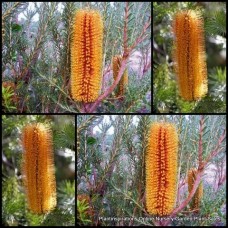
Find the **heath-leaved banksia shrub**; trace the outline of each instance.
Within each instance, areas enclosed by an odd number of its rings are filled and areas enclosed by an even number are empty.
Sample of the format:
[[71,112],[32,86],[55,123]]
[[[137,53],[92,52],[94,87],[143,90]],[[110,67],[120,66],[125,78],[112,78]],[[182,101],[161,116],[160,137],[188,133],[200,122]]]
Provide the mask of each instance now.
[[[203,195],[203,186],[202,182],[201,182],[198,187],[191,201],[190,206],[191,209],[194,210],[198,211],[200,206],[200,202]],[[189,193],[190,193],[193,187],[196,177],[197,173],[197,169],[195,168],[193,168],[189,170],[188,175],[188,189]]]
[[[126,90],[126,88],[128,84],[128,73],[127,68],[124,72],[118,85],[117,84],[116,94],[118,97],[121,96],[123,96]],[[113,57],[113,76],[114,80],[116,80],[119,72],[121,62],[122,58],[120,55],[117,55]]]
[[174,52],[175,68],[178,80],[179,86],[180,96],[184,99],[190,101],[197,100],[205,96],[208,90],[207,81],[207,72],[206,61],[205,48],[204,31],[203,20],[198,11],[191,10],[187,10],[178,12],[175,16],[173,24],[173,28],[175,37],[174,46]]
[[174,125],[170,123],[153,123],[150,128],[148,140],[148,145],[145,162],[146,162],[146,208],[149,214],[157,215],[161,216],[170,214],[173,209],[175,205],[176,195],[177,173],[177,164],[178,142],[178,135],[176,129]]
[[24,152],[23,153],[23,165],[22,169],[24,178],[24,183],[26,188],[26,192],[28,201],[28,205],[30,210],[35,213],[45,213],[53,209],[56,205],[56,192],[55,173],[53,156],[52,135],[51,130],[45,125],[41,123],[33,123],[35,124],[30,124],[24,127],[23,131],[22,140]]
[[103,22],[100,13],[96,11],[90,10],[78,10],[76,13],[73,28],[73,32],[71,46],[71,90],[72,98],[77,101],[88,102],[94,102],[98,98],[100,91],[101,86],[102,54],[103,28]]

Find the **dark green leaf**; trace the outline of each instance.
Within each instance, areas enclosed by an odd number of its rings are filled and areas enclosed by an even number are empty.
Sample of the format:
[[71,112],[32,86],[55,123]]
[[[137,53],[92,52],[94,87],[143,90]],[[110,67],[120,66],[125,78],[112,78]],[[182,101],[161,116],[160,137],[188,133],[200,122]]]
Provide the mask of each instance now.
[[93,137],[88,137],[87,140],[87,144],[92,145],[96,143],[96,139]]
[[12,26],[12,30],[13,32],[17,32],[22,30],[22,26],[18,24],[13,24]]

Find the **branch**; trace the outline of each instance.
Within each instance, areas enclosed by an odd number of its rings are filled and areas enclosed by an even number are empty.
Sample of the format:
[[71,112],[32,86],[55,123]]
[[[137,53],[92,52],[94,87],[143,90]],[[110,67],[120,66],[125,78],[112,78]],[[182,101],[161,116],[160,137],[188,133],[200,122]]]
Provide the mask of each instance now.
[[92,103],[92,105],[88,111],[88,113],[93,113],[96,108],[102,100],[106,98],[109,94],[111,94],[119,82],[121,78],[121,76],[122,76],[126,66],[127,59],[123,59],[122,63],[121,61],[121,66],[116,80],[114,81],[113,85],[112,85],[101,95],[100,95],[96,101],[97,102]]
[[141,33],[134,43],[129,49],[129,53],[130,52],[141,42],[146,38],[146,35],[144,35],[149,26],[150,26],[151,22],[151,17],[149,17],[148,22],[144,25],[142,33]]
[[125,13],[124,28],[123,41],[124,39],[124,53],[123,57],[124,59],[127,58],[128,53],[127,52],[127,47],[128,49],[127,42],[127,30],[128,16],[129,16],[128,11],[129,11],[128,2],[126,2]]
[[15,2],[11,7],[12,8],[7,9],[7,10],[2,16],[2,21],[3,21],[9,16],[14,13],[17,9],[19,7],[24,4],[26,3],[19,2]]
[[202,170],[203,167],[201,166],[203,165],[202,158],[203,146],[202,139],[203,131],[204,117],[205,116],[201,115],[200,123],[199,134],[199,145],[198,152],[199,166],[199,170]]
[[219,148],[221,144],[224,140],[226,136],[226,130],[224,129],[223,133],[220,137],[216,146],[214,150],[209,154],[204,163],[204,166],[214,157],[222,150]]

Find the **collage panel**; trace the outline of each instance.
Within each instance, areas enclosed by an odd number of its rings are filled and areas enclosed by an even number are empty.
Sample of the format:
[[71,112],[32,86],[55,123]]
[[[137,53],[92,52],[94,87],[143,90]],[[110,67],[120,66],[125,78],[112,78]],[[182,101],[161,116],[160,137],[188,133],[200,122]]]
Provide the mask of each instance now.
[[75,226],[75,128],[75,116],[69,115],[2,115],[2,198],[2,224],[6,226]]
[[152,2],[80,2],[74,1],[72,2],[2,2],[2,109],[4,113],[74,113],[152,113],[151,88],[152,84],[151,71],[151,14]]
[[226,226],[226,115],[77,115],[77,225],[82,226]]
[[217,113],[226,114],[226,2],[153,2],[153,76],[153,113],[200,113]]

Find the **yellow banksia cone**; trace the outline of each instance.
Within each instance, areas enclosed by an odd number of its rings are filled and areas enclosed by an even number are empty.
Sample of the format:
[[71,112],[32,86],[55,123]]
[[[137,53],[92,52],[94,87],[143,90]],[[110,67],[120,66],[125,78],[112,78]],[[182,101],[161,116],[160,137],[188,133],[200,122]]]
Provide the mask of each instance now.
[[22,168],[26,190],[29,208],[32,212],[40,214],[41,213],[45,213],[55,208],[56,204],[56,192],[55,173],[53,156],[52,137],[51,130],[43,124],[38,123],[28,125],[23,129],[22,142],[24,151],[23,155],[23,159]]
[[[120,81],[117,87],[116,94],[119,98],[119,96],[124,96],[125,90],[126,92],[126,88],[128,85],[128,73],[127,69],[126,69],[123,74],[123,76],[122,76]],[[117,78],[120,67],[121,62],[122,58],[120,55],[117,55],[113,57],[113,77],[115,81]]]
[[205,48],[204,31],[203,20],[198,11],[191,10],[187,10],[178,12],[175,17],[173,23],[173,28],[175,37],[174,46],[174,52],[175,68],[177,75],[179,86],[180,96],[185,100],[190,101],[197,100],[201,98],[206,95],[208,90],[206,61]]
[[75,101],[90,102],[94,102],[98,98],[100,91],[101,86],[102,52],[103,30],[103,24],[101,16],[98,11],[86,10],[78,10],[75,16],[75,19],[73,27],[73,35],[71,45],[71,91],[72,97]]
[[[190,208],[193,210],[199,211],[200,203],[201,199],[203,195],[203,187],[202,182],[201,182],[198,187],[194,195],[190,204]],[[197,173],[197,169],[195,168],[193,168],[189,170],[188,175],[188,189],[189,193],[190,193],[193,187],[196,177]]]
[[178,137],[176,129],[174,125],[170,123],[153,123],[150,129],[148,140],[148,147],[145,160],[146,168],[146,208],[148,213],[150,214],[162,216],[170,214],[173,209],[175,205],[176,195],[177,173],[177,164],[178,142]]

